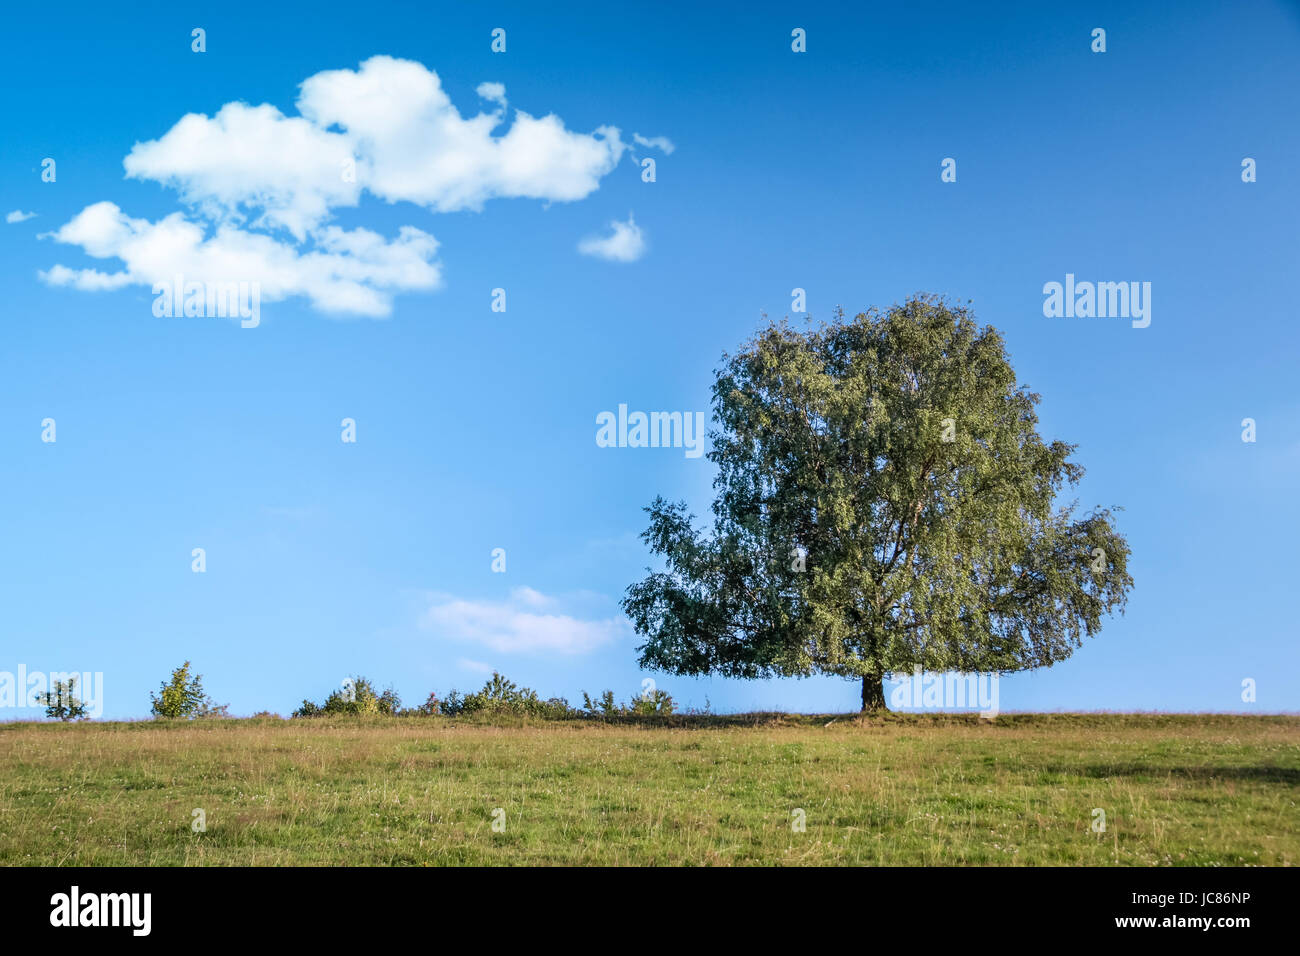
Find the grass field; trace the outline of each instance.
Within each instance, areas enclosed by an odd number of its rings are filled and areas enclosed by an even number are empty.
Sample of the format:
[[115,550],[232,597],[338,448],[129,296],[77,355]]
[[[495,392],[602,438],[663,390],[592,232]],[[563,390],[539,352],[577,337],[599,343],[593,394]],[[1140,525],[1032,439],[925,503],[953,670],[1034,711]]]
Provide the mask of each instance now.
[[[877,718],[750,715],[678,719],[672,726],[575,722],[494,726],[447,719],[222,720],[188,723],[0,724],[0,863],[53,865],[832,864],[1282,865],[1300,861],[1300,716],[1004,715],[991,722],[972,717],[893,716]],[[204,810],[207,832],[193,832],[193,809]],[[1094,807],[1105,811],[1106,832],[1093,832]],[[794,830],[797,808],[805,814],[806,831]]]

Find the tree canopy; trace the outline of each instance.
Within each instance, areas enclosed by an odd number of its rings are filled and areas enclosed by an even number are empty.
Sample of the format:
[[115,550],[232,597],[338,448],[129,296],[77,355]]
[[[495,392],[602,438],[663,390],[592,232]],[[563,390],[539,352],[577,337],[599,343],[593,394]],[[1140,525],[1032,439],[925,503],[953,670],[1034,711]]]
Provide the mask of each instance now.
[[1076,514],[1077,502],[1057,502],[1058,494],[1084,475],[1070,443],[1042,441],[1037,431],[1037,396],[1018,384],[998,330],[978,326],[968,309],[923,294],[885,311],[874,310],[804,330],[771,322],[716,371],[711,459],[718,469],[712,533],[700,533],[684,502],[653,501],[643,538],[664,567],[628,589],[622,605],[645,642],[638,648],[642,667],[679,674],[754,677],[829,674],[862,680],[864,710],[884,706],[882,678],[911,669],[1006,672],[1048,666],[1068,657],[1111,611],[1123,608],[1130,587],[1128,542],[1114,529],[1114,508]]

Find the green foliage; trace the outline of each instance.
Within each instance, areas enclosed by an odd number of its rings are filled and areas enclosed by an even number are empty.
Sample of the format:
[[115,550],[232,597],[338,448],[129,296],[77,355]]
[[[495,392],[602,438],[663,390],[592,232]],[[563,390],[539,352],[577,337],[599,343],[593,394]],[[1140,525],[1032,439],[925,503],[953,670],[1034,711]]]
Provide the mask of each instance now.
[[561,720],[588,717],[647,716],[666,716],[675,713],[676,707],[671,695],[661,690],[633,696],[625,706],[616,702],[612,691],[606,691],[595,703],[584,693],[584,709],[573,708],[566,699],[557,697],[542,699],[536,690],[520,686],[495,671],[478,692],[465,694],[453,689],[442,700],[434,693],[430,693],[424,703],[415,708],[401,709],[397,695],[391,689],[379,694],[369,680],[359,676],[351,679],[350,687],[332,692],[322,705],[306,699],[293,713],[293,717],[311,717],[348,714],[378,714],[408,717],[470,717],[490,720],[495,717],[526,718],[542,720]]
[[671,716],[675,711],[675,701],[665,690],[656,689],[652,692],[634,695],[629,702],[628,709],[629,713],[636,716]]
[[228,717],[227,705],[216,705],[203,689],[200,675],[191,675],[191,662],[187,660],[184,664],[173,671],[170,680],[162,683],[158,695],[151,694],[151,712],[156,717],[170,719],[188,719],[208,717]]
[[205,696],[193,716],[199,718],[226,719],[230,718],[229,710],[227,704],[218,705],[209,697]]
[[583,691],[584,711],[588,716],[604,718],[611,718],[620,715],[621,709],[616,702],[614,692],[606,689],[595,702]]
[[332,715],[349,715],[396,716],[401,710],[400,698],[391,687],[379,694],[370,680],[358,675],[345,681],[345,686],[330,693],[321,706],[309,700],[304,700],[301,706],[292,713],[293,717],[310,717]]
[[567,719],[578,715],[563,698],[541,699],[535,690],[525,687],[521,688],[495,671],[479,692],[461,697],[453,690],[442,704],[442,712],[448,716],[508,714],[545,719]]
[[653,691],[634,694],[626,705],[618,705],[612,690],[605,690],[595,701],[585,692],[583,693],[584,707],[582,712],[584,716],[602,719],[633,716],[638,717],[669,716],[676,712],[676,704],[670,694],[659,689]]
[[403,716],[437,716],[440,712],[440,702],[436,694],[431,692],[424,703],[414,708],[405,710],[401,712]]
[[701,707],[688,707],[684,713],[688,716],[695,717],[705,717],[712,716],[711,702],[706,694],[704,705]]
[[1083,477],[1071,444],[1043,441],[1036,431],[1038,396],[1018,385],[998,331],[977,326],[968,310],[923,295],[883,312],[873,311],[802,332],[773,322],[718,370],[712,399],[718,426],[708,458],[718,467],[713,533],[698,535],[684,504],[655,499],[643,539],[667,566],[630,587],[622,605],[645,641],[639,648],[642,667],[674,673],[755,677],[830,674],[863,680],[864,707],[883,706],[882,676],[913,669],[1008,672],[1052,665],[1098,631],[1104,615],[1123,608],[1133,581],[1127,571],[1129,549],[1106,508],[1075,516],[1075,504],[1057,506],[1056,494]]
[[57,680],[53,682],[52,689],[38,696],[38,703],[45,706],[45,715],[50,718],[66,721],[87,719],[87,706],[75,693],[76,676],[70,676],[66,682]]

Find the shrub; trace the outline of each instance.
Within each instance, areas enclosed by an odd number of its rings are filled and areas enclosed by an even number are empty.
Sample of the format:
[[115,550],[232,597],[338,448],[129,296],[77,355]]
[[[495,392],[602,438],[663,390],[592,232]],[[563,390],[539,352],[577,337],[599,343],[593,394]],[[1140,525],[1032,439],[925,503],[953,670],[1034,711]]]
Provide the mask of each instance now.
[[376,715],[395,716],[400,710],[400,698],[391,687],[378,694],[372,683],[367,679],[359,675],[346,681],[346,687],[332,691],[321,706],[309,700],[304,700],[301,707],[293,712],[293,717],[309,717],[344,714],[357,715]]
[[38,696],[38,703],[45,705],[45,713],[47,717],[66,721],[86,719],[87,711],[85,703],[76,696],[75,691],[76,676],[70,676],[67,682],[55,680],[51,690]]
[[606,690],[595,702],[583,691],[585,715],[593,717],[610,718],[620,715],[621,709],[616,702],[613,690]]
[[633,715],[640,716],[668,716],[673,714],[675,710],[675,703],[672,697],[665,691],[657,689],[650,693],[644,693],[633,696],[629,703],[628,712]]
[[665,691],[656,689],[653,693],[634,694],[625,706],[618,705],[612,690],[606,690],[594,702],[584,691],[584,716],[602,719],[629,716],[668,716],[675,712],[675,700]]
[[227,705],[216,705],[204,691],[201,682],[201,675],[191,675],[191,662],[187,660],[172,672],[170,680],[162,683],[158,696],[151,694],[151,711],[155,717],[171,719],[190,719],[198,717],[228,717]]
[[548,719],[558,720],[565,719],[571,719],[580,715],[575,709],[571,707],[567,699],[559,697],[553,697],[542,702],[540,712],[536,715]]
[[216,705],[211,698],[205,697],[194,714],[194,718],[201,719],[207,718],[230,719],[229,709],[228,711],[229,704]]
[[509,714],[546,719],[567,719],[578,715],[564,698],[541,699],[534,689],[521,687],[494,671],[492,676],[480,691],[462,698],[453,690],[442,704],[442,712],[450,716],[482,714]]
[[684,713],[693,716],[711,716],[711,703],[709,699],[706,695],[703,707],[689,707]]
[[440,712],[440,703],[436,693],[431,692],[424,703],[414,708],[406,709],[401,712],[401,716],[437,716]]
[[458,716],[464,712],[464,696],[453,688],[446,697],[440,704],[439,709],[441,714],[452,717]]

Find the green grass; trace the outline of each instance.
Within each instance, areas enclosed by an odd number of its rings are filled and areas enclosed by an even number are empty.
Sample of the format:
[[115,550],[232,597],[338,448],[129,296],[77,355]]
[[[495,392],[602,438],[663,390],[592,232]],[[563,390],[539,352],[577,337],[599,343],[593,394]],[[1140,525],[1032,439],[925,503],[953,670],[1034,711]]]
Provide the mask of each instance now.
[[[1300,716],[1094,715],[971,717],[892,716],[872,719],[763,715],[675,719],[669,724],[576,722],[496,726],[444,719],[227,720],[190,723],[0,724],[0,864],[18,865],[873,864],[1283,865],[1300,860]],[[207,831],[193,833],[191,810],[205,809]],[[1106,811],[1106,833],[1092,832],[1093,808]],[[806,833],[791,829],[796,807],[806,813]],[[505,832],[491,828],[494,808],[504,811]]]

